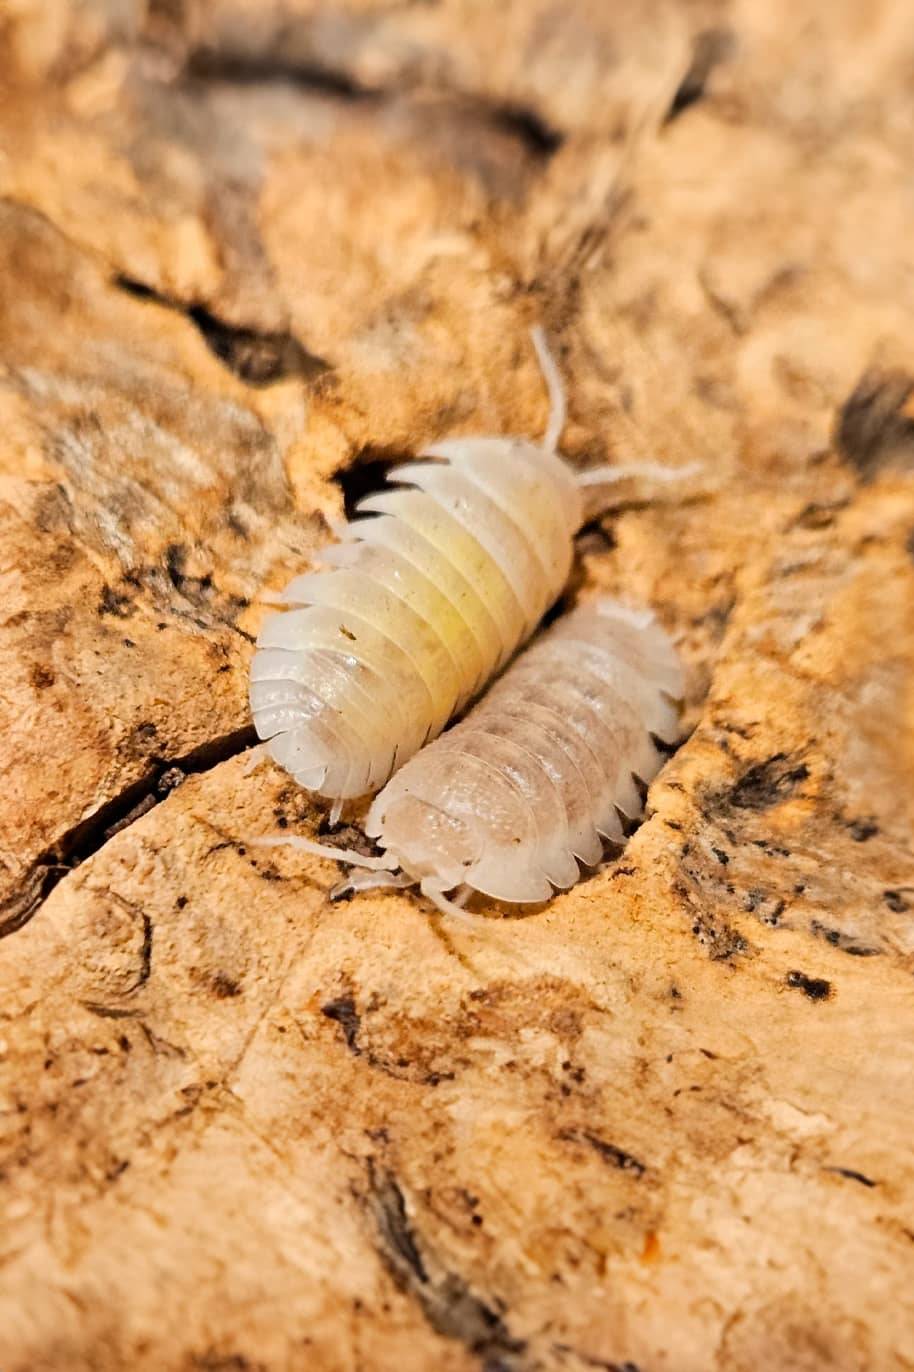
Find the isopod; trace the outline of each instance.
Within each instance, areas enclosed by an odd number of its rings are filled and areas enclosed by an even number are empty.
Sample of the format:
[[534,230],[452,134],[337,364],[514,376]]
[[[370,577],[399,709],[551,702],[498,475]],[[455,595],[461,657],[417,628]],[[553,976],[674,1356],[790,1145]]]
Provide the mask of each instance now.
[[667,480],[682,473],[650,466],[601,468],[578,474],[556,452],[566,415],[563,386],[540,329],[532,335],[551,403],[548,424],[542,443],[515,437],[462,437],[438,443],[421,455],[428,460],[399,465],[387,477],[398,488],[363,499],[357,508],[363,516],[343,525],[341,541],[323,552],[324,569],[292,579],[279,599],[289,608],[265,621],[251,668],[250,700],[256,729],[269,754],[306,789],[333,799],[336,817],[344,799],[376,791],[486,685],[534,630],[567,581],[573,557],[573,539],[604,488],[633,475]]
[[510,903],[540,902],[580,879],[580,865],[592,866],[600,860],[605,840],[623,839],[622,816],[633,819],[642,813],[643,799],[637,783],[650,783],[662,764],[655,738],[671,744],[679,734],[676,702],[682,695],[682,671],[670,640],[650,612],[631,610],[605,598],[565,615],[523,652],[467,716],[401,767],[371,804],[364,829],[386,851],[380,858],[366,858],[300,838],[269,839],[372,869],[346,883],[351,888],[415,885],[443,911],[453,912],[473,890]]

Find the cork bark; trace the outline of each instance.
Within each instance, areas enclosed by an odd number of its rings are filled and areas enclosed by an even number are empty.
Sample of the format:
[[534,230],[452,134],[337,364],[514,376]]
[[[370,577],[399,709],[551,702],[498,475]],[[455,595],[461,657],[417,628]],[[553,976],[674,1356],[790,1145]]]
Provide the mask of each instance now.
[[[0,7],[0,765],[0,1366],[4,1372],[725,1372],[890,1372],[914,1366],[914,850],[914,181],[914,32],[905,0],[498,0],[269,0],[17,0]],[[699,467],[664,500],[627,501],[583,532],[570,597],[599,588],[656,607],[688,666],[687,738],[649,792],[647,817],[621,856],[542,909],[456,929],[407,891],[330,901],[334,864],[249,843],[268,831],[313,832],[327,813],[268,763],[252,770],[245,680],[267,590],[307,567],[343,510],[396,458],[456,432],[540,433],[547,407],[527,331],[544,324],[570,389],[564,452],[577,464],[645,459]]]

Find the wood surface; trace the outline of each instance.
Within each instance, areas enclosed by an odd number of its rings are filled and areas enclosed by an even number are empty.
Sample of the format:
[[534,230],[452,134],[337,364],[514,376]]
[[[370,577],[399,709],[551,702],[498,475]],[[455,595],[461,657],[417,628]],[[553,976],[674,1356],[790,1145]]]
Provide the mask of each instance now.
[[[907,0],[337,0],[2,0],[0,20],[0,1364],[3,1372],[878,1372],[914,1368],[914,202],[914,28]],[[698,463],[701,471],[662,498],[626,500],[583,533],[569,600],[601,589],[656,608],[688,664],[687,739],[650,790],[648,816],[619,858],[544,908],[465,930],[444,925],[412,892],[330,901],[336,865],[248,842],[269,831],[313,833],[327,814],[270,764],[251,770],[246,674],[264,606],[257,596],[308,566],[345,504],[378,484],[385,462],[457,432],[539,434],[547,406],[528,335],[545,326],[569,389],[569,461]]]

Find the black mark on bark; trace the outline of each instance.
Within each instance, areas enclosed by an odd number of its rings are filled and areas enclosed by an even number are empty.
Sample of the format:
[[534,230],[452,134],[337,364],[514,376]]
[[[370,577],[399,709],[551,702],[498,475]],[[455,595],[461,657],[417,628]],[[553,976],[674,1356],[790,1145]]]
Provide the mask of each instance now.
[[865,480],[870,480],[882,469],[889,466],[914,467],[914,378],[902,371],[886,371],[871,369],[865,373],[837,415],[834,440],[839,451],[857,470]]
[[361,1023],[361,1018],[356,1009],[354,998],[350,995],[344,995],[321,1006],[321,1013],[327,1018],[339,1024],[342,1029],[347,1048],[356,1055],[361,1055],[361,1050],[358,1045],[358,1035]]
[[788,987],[799,989],[810,999],[814,1001],[820,1001],[828,999],[831,993],[831,983],[826,979],[810,977],[802,972],[793,970],[787,973],[785,980]]
[[810,926],[813,935],[822,939],[826,942],[851,956],[864,957],[878,956],[881,952],[880,948],[860,944],[852,934],[827,926],[818,920],[812,920]]
[[213,993],[218,999],[225,999],[234,998],[241,995],[242,991],[240,983],[235,979],[222,972],[218,972],[212,977],[211,985]]
[[83,1006],[91,1013],[101,1018],[115,1020],[139,1018],[142,1014],[141,1010],[124,1009],[106,1006],[99,1003],[88,1001],[82,1001]]
[[750,766],[728,793],[729,804],[735,808],[760,811],[775,806],[789,797],[799,784],[810,776],[808,768],[804,763],[796,763],[783,753],[779,753],[762,762]]
[[559,1137],[565,1140],[587,1144],[605,1161],[620,1170],[632,1173],[638,1177],[643,1176],[647,1170],[646,1164],[620,1148],[590,1131],[569,1129],[561,1132]]
[[298,59],[270,50],[261,53],[201,47],[192,53],[186,67],[186,73],[191,79],[249,85],[276,83],[291,84],[347,101],[378,101],[381,92],[358,82],[345,72],[330,67],[316,60]]
[[724,920],[705,911],[693,915],[691,932],[703,946],[707,948],[708,955],[712,961],[728,961],[737,956],[747,953],[751,949],[748,940]]
[[492,106],[492,119],[493,123],[522,142],[530,152],[539,157],[546,159],[552,156],[562,144],[563,139],[561,134],[545,122],[539,114],[531,109],[512,105]]
[[776,928],[780,923],[786,904],[784,899],[770,894],[761,888],[754,887],[747,891],[743,899],[743,908],[748,912],[752,913],[763,923]]
[[129,990],[134,991],[138,990],[149,980],[152,970],[152,960],[154,931],[152,920],[146,913],[142,913],[143,937],[140,950],[140,967],[136,982]]
[[856,1182],[870,1189],[877,1187],[878,1183],[864,1174],[856,1170],[842,1167],[826,1167],[822,1170]]
[[879,827],[873,818],[862,818],[853,820],[848,823],[848,829],[854,842],[865,842],[879,833]]
[[100,593],[97,611],[100,617],[107,615],[119,618],[128,618],[134,611],[135,607],[129,595],[117,591],[106,584]]
[[730,57],[735,49],[734,36],[728,29],[717,28],[703,31],[697,34],[694,40],[690,63],[672,99],[665,121],[669,124],[703,97],[709,78],[715,67]]
[[382,1257],[400,1287],[416,1298],[429,1325],[442,1336],[459,1342],[493,1372],[496,1367],[508,1372],[522,1372],[523,1364],[519,1359],[525,1348],[524,1342],[512,1337],[501,1313],[475,1295],[458,1274],[445,1270],[415,1232],[408,1218],[404,1194],[390,1173],[381,1173],[372,1165],[370,1169],[369,1203],[377,1229]]

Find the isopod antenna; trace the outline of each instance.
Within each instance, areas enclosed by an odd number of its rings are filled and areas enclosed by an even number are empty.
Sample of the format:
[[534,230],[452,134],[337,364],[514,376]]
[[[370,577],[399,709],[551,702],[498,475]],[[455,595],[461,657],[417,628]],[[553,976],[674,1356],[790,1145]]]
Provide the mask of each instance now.
[[[692,479],[703,470],[701,464],[693,463],[673,468],[656,463],[617,465],[606,464],[578,474],[576,480],[582,494],[584,523],[619,504],[634,500],[645,503],[664,498],[667,488]],[[544,450],[558,455],[558,445],[567,420],[567,395],[560,371],[548,344],[543,328],[539,324],[531,329],[531,337],[547,390],[549,402],[549,416],[542,443]],[[617,494],[616,488],[634,482],[634,492]]]
[[547,389],[550,405],[548,422],[543,439],[543,447],[550,452],[557,452],[559,441],[567,420],[567,405],[565,389],[558,367],[549,349],[542,326],[537,325],[531,331],[532,340]]

